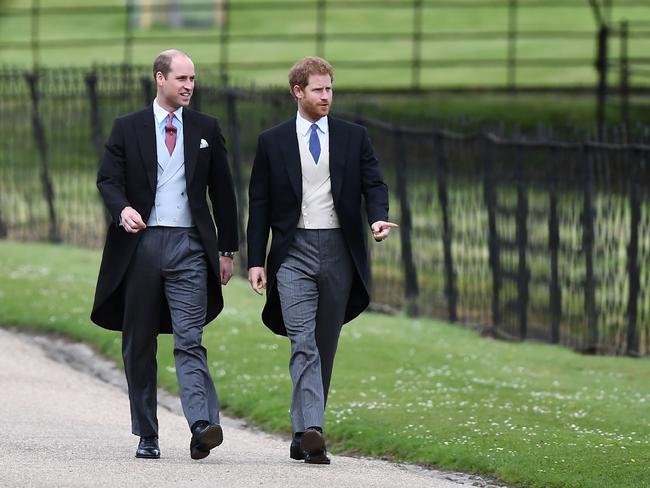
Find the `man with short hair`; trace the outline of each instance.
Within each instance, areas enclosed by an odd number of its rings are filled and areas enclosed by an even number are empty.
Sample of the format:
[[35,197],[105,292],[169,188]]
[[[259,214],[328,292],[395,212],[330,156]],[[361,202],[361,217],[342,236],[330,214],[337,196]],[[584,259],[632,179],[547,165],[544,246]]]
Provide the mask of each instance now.
[[[361,212],[362,195],[373,236],[376,241],[384,240],[396,225],[388,221],[388,193],[365,128],[361,126],[328,116],[331,107],[333,71],[329,62],[317,57],[306,57],[297,62],[289,72],[289,86],[298,108],[296,117],[264,132],[259,137],[249,188],[248,253],[249,280],[253,289],[260,294],[267,288],[267,299],[262,315],[264,323],[276,334],[288,336],[291,342],[290,372],[293,384],[291,411],[293,438],[290,448],[290,458],[316,464],[330,464],[323,436],[324,413],[338,340],[342,325],[359,315],[369,304],[368,281],[369,270]],[[272,240],[269,254],[265,262],[268,237],[272,229]]]
[[[166,50],[156,58],[152,69],[156,85],[156,99],[146,109],[116,119],[100,164],[97,185],[114,224],[109,227],[100,269],[91,319],[104,328],[122,331],[122,349],[131,410],[132,432],[141,438],[135,456],[139,458],[159,458],[157,407],[157,333],[173,333],[174,357],[182,407],[191,431],[190,452],[192,459],[201,459],[222,442],[223,435],[219,420],[219,402],[207,365],[207,352],[201,343],[203,326],[214,319],[223,308],[221,285],[227,284],[233,272],[233,256],[238,246],[236,201],[222,134],[216,119],[187,108],[194,90],[195,76],[194,65],[188,55],[178,50]],[[212,204],[213,217],[207,202],[206,191]]]

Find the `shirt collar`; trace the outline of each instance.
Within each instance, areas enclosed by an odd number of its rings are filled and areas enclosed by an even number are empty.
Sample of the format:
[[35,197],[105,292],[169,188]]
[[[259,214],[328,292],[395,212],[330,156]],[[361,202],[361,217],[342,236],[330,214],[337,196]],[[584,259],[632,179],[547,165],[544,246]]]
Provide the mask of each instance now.
[[[158,126],[162,124],[165,119],[167,118],[169,113],[158,104],[157,99],[154,99],[153,104],[153,109],[156,122]],[[177,110],[173,112],[176,119],[182,124],[183,121],[182,116],[183,107],[181,105]]]
[[[296,124],[298,133],[302,134],[303,136],[307,135],[313,123],[306,119],[297,111]],[[315,122],[322,133],[327,133],[328,129],[328,117],[323,115],[319,120]]]

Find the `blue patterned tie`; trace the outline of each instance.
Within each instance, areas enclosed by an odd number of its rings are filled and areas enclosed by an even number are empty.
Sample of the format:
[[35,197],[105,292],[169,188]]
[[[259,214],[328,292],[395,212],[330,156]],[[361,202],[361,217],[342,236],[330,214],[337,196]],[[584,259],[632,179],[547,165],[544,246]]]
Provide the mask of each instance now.
[[321,150],[320,143],[318,135],[318,128],[317,124],[312,124],[311,129],[311,133],[309,141],[309,149],[311,153],[316,164],[318,164],[318,162]]

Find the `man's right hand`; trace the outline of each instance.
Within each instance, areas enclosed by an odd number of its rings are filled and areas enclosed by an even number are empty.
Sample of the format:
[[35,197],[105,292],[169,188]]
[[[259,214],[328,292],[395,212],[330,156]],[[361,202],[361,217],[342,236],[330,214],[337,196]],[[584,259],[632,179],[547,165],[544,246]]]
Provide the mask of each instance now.
[[251,267],[248,272],[249,281],[253,290],[258,294],[262,295],[263,291],[262,290],[266,288],[266,278],[265,274],[264,267]]
[[136,233],[146,228],[146,224],[144,223],[140,214],[136,210],[129,206],[126,206],[122,211],[120,215],[120,223],[124,228],[126,232],[131,233]]

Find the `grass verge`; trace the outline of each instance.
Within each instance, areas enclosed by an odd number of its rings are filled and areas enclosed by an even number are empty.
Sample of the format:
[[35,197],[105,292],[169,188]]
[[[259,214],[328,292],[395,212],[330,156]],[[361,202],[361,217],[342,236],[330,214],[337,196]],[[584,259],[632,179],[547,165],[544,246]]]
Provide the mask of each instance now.
[[[333,452],[353,452],[411,462],[494,475],[512,484],[535,487],[643,487],[650,478],[650,423],[647,412],[650,401],[650,362],[644,359],[581,356],[563,348],[531,343],[508,343],[479,338],[473,331],[430,320],[365,314],[343,330],[325,426]],[[97,251],[43,244],[5,242],[0,242],[0,325],[60,334],[90,343],[107,356],[120,362],[120,336],[90,325],[88,317],[100,256]],[[211,370],[224,407],[230,414],[244,416],[268,430],[287,433],[290,384],[287,365],[288,340],[271,335],[259,322],[262,300],[249,290],[246,282],[236,279],[225,289],[226,309],[204,333]],[[159,382],[166,389],[177,392],[170,336],[159,340]]]

